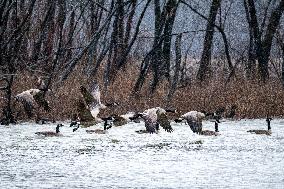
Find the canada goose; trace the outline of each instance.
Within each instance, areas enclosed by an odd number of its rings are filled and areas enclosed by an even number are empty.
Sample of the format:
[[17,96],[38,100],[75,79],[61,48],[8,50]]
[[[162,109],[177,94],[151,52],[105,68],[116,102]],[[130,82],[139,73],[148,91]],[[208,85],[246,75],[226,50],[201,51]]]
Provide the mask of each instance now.
[[51,131],[47,131],[37,132],[34,134],[45,136],[51,136],[49,137],[56,136],[62,136],[62,134],[60,132],[59,128],[65,125],[59,124],[56,126],[56,132]]
[[33,111],[36,104],[40,107],[44,107],[42,108],[46,111],[50,111],[49,103],[46,99],[45,101],[44,93],[45,92],[39,89],[30,89],[25,91],[24,91],[21,93],[20,93],[15,96],[16,101],[17,101],[23,104],[24,108],[25,111],[29,118],[31,118],[33,115]]
[[266,120],[268,128],[267,130],[250,130],[246,132],[248,132],[256,134],[258,134],[271,135],[272,134],[271,130],[271,126],[270,123],[272,119],[273,118],[267,117]]
[[134,132],[137,132],[135,133],[142,134],[149,133],[149,131],[145,130],[139,130]]
[[134,122],[139,123],[140,121],[139,114],[134,112],[128,112],[128,113],[121,115],[113,115],[114,120],[113,123],[114,126],[121,126],[126,124],[130,122]]
[[80,125],[78,123],[77,127],[73,128],[73,132],[77,131],[79,129]]
[[147,131],[142,130],[138,131],[135,132],[140,133],[157,133],[159,129],[159,124],[165,131],[170,132],[174,131],[173,130],[167,117],[166,112],[175,112],[175,110],[166,110],[162,108],[158,107],[154,108],[153,108],[145,110],[142,114],[138,114],[144,119],[146,130]]
[[106,134],[108,129],[110,129],[112,126],[111,122],[110,124],[109,121],[113,121],[115,119],[112,117],[108,117],[106,118],[102,118],[102,119],[104,122],[104,127],[103,131],[102,129],[100,129],[86,130],[86,132],[90,134],[94,133],[99,134]]
[[[38,88],[32,89],[27,90],[20,93],[15,96],[16,101],[20,102],[23,106],[26,113],[29,118],[31,118],[33,114],[34,107],[37,105],[39,108],[43,108],[45,111],[49,112],[50,110],[49,102],[45,99],[45,96],[46,92],[50,92],[52,90],[48,89],[48,81],[47,79],[42,77],[38,77],[38,79],[37,84]],[[37,119],[38,123],[40,121],[38,117]]]
[[174,120],[177,122],[180,122],[185,119],[193,132],[199,134],[202,130],[202,119],[206,118],[205,117],[205,114],[201,112],[195,111],[191,111],[189,112],[188,112],[184,114],[178,119]]
[[78,130],[80,126],[80,122],[76,121],[71,121],[70,126],[70,127],[74,127],[73,129],[73,133],[74,132]]
[[204,114],[206,119],[219,119],[219,121],[222,117],[225,111],[225,107],[220,107],[214,112],[210,112],[202,111],[200,112]]
[[116,115],[112,116],[114,117],[113,125],[116,126],[121,126],[125,125],[130,121],[126,118],[121,116]]
[[79,99],[76,103],[78,114],[79,120],[81,124],[82,127],[88,127],[96,124],[100,122],[101,121],[93,117],[90,111],[82,99]]
[[206,130],[202,130],[200,133],[200,135],[211,136],[215,136],[219,135],[218,124],[220,123],[219,119],[215,119],[214,124],[215,122],[215,131]]
[[77,126],[78,124],[78,122],[76,121],[71,121],[70,126],[71,127]]
[[103,109],[109,106],[114,106],[119,104],[115,103],[109,103],[105,105],[101,103],[99,85],[95,82],[91,87],[91,92],[88,91],[84,86],[80,86],[80,91],[82,96],[84,100],[81,100],[81,99],[77,102],[77,106],[78,114],[81,124],[87,127],[103,121],[102,119],[98,118],[98,115],[100,111],[100,109]]

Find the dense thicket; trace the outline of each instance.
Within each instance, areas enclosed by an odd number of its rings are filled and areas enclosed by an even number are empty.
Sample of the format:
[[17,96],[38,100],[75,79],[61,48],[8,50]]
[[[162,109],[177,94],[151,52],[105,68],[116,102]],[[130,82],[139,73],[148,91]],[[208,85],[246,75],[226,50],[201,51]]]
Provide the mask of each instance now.
[[268,114],[279,116],[284,114],[283,103],[284,69],[284,23],[283,18],[284,0],[257,1],[253,0],[215,0],[207,1],[165,0],[89,0],[83,1],[61,0],[49,0],[45,1],[31,0],[0,0],[0,103],[2,112],[1,119],[8,123],[13,123],[17,119],[19,110],[14,99],[16,93],[36,86],[35,81],[37,77],[43,77],[47,79],[47,88],[53,89],[53,95],[48,97],[54,106],[51,114],[56,114],[58,118],[65,119],[72,113],[73,99],[77,98],[78,86],[82,84],[86,85],[93,80],[97,80],[105,93],[101,94],[105,100],[112,100],[121,101],[119,112],[130,110],[137,110],[153,105],[178,107],[183,111],[194,109],[211,110],[220,106],[237,104],[239,108],[239,114],[243,117],[259,117]]

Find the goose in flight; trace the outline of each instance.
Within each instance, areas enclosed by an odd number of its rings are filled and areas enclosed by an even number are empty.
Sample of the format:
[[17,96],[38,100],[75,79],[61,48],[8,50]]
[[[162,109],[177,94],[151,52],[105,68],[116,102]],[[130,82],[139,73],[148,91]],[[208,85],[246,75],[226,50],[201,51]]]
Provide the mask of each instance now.
[[195,111],[192,111],[188,112],[184,114],[178,119],[174,120],[177,122],[181,122],[182,120],[186,120],[191,129],[194,133],[200,134],[202,130],[202,121],[205,117],[205,114],[201,112]]
[[16,101],[20,102],[23,106],[28,118],[31,118],[33,115],[33,111],[35,108],[35,106],[37,106],[44,109],[45,111],[49,112],[50,110],[49,102],[45,99],[45,91],[44,91],[40,89],[30,89],[20,93],[15,96]]
[[84,86],[80,86],[80,91],[82,98],[77,102],[77,106],[78,114],[81,124],[86,126],[90,126],[103,121],[103,120],[98,117],[98,115],[101,109],[105,109],[107,107],[117,105],[117,103],[114,103],[102,104],[100,98],[100,91],[99,86],[95,81],[90,88],[89,92]]
[[173,130],[167,117],[166,112],[176,112],[173,110],[166,110],[162,108],[158,107],[153,108],[149,109],[148,109],[143,112],[144,113],[138,114],[144,119],[146,130],[135,131],[138,133],[158,133],[159,127],[160,125],[165,131],[170,132],[174,131]]
[[112,116],[114,118],[113,125],[116,126],[122,126],[128,124],[126,123],[134,122],[139,123],[141,119],[139,115],[139,113],[131,112],[127,112],[126,114],[118,115],[116,115],[116,114]]

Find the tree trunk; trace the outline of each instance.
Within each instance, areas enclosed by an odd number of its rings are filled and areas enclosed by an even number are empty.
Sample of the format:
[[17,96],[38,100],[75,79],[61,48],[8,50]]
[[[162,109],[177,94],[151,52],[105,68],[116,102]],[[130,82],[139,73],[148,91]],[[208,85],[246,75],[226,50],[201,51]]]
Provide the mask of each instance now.
[[197,79],[200,81],[204,81],[210,74],[210,69],[209,65],[211,60],[212,48],[214,32],[214,28],[215,22],[219,7],[221,6],[221,0],[212,0],[208,21],[206,29],[205,37],[204,42],[202,56],[201,54],[200,66],[197,75]]
[[151,68],[153,72],[153,78],[150,90],[152,94],[158,84],[159,80],[160,74],[159,70],[162,63],[162,43],[158,43],[161,39],[162,28],[164,27],[164,22],[165,18],[164,17],[162,21],[161,13],[160,0],[156,0],[154,1],[155,9],[154,8],[155,16],[155,30],[153,48],[154,46],[156,50],[153,53],[151,63]]
[[[170,48],[171,50],[172,29],[176,15],[176,11],[179,3],[179,1],[173,0],[168,0],[168,1],[163,9],[163,11],[161,12],[159,0],[155,0],[155,37],[153,46],[156,47],[156,51],[154,52],[151,64],[153,72],[153,79],[151,84],[150,91],[153,94],[160,81],[163,77],[165,77],[169,79],[170,65],[170,57],[171,53]],[[161,45],[156,45],[162,41]]]
[[113,82],[117,73],[117,65],[120,61],[121,57],[123,53],[124,48],[125,48],[123,43],[124,41],[124,12],[125,14],[124,7],[124,1],[122,0],[117,0],[116,4],[117,8],[116,15],[115,13],[115,18],[113,23],[112,42],[112,57],[110,57],[110,64],[108,69],[109,74],[107,74],[108,76],[106,86],[110,85],[109,84],[109,82]]
[[246,5],[247,3],[248,8],[249,16],[251,23],[250,27],[252,28],[253,33],[256,46],[256,53],[258,61],[258,70],[260,77],[261,81],[265,82],[268,78],[269,77],[268,66],[270,54],[272,43],[273,37],[276,31],[276,29],[279,25],[282,14],[284,10],[284,0],[281,0],[278,6],[273,10],[269,20],[268,23],[267,29],[264,36],[263,41],[262,40],[257,17],[256,12],[254,1],[255,0],[246,0],[248,1],[244,1]]
[[246,75],[248,79],[253,79],[255,75],[256,61],[255,47],[253,31],[251,21],[249,12],[248,7],[246,0],[244,0],[244,5],[247,21],[249,25],[249,43],[248,56],[248,60],[246,68]]
[[[49,7],[46,12],[42,23],[41,23],[39,35],[37,41],[35,42],[32,54],[32,59],[34,63],[38,63],[37,62],[38,60],[40,55],[41,47],[43,43],[48,37],[47,38],[48,32],[48,26],[49,26],[51,21],[53,18],[55,10],[55,6],[56,2],[55,1],[53,2],[50,0],[47,3],[47,4]],[[36,65],[36,64],[33,65],[33,66]],[[44,50],[43,52],[45,53]]]
[[264,38],[261,44],[263,48],[263,69],[264,69],[261,73],[263,72],[262,79],[264,81],[269,77],[268,66],[269,58],[272,45],[273,38],[275,34],[277,28],[278,28],[280,21],[282,15],[284,10],[284,0],[281,0],[281,1],[278,6],[273,11],[269,19],[269,20],[266,32],[264,36]]
[[164,35],[163,54],[163,66],[161,71],[164,76],[169,79],[170,79],[170,70],[171,44],[172,36],[171,36],[173,28],[174,21],[176,16],[177,4],[178,3],[174,0],[170,0],[168,6],[168,13],[169,17],[166,21],[164,31]]
[[171,84],[167,99],[170,100],[174,94],[175,90],[176,90],[179,79],[179,75],[181,67],[181,57],[182,59],[181,50],[181,46],[182,34],[179,34],[176,38],[175,46],[176,58],[175,69],[173,78]]
[[5,125],[7,125],[11,123],[16,123],[11,106],[12,102],[12,86],[14,77],[15,76],[11,75],[10,76],[0,79],[6,81],[6,86],[2,88],[5,92],[5,96],[6,104],[5,103],[3,110],[2,108],[3,119],[0,120],[0,124]]
[[284,47],[282,50],[282,85],[284,89]]

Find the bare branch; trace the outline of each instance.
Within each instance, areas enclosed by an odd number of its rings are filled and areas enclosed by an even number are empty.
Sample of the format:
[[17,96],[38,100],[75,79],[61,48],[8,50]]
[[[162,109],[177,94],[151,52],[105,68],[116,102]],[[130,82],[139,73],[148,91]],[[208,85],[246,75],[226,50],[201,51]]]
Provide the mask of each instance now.
[[97,42],[102,32],[106,27],[111,20],[111,18],[114,14],[116,12],[115,10],[107,17],[105,22],[98,31],[96,31],[91,40],[88,44],[82,51],[78,53],[76,57],[69,61],[68,66],[64,72],[63,73],[59,82],[62,82],[67,79],[67,78],[79,61],[93,44]]

